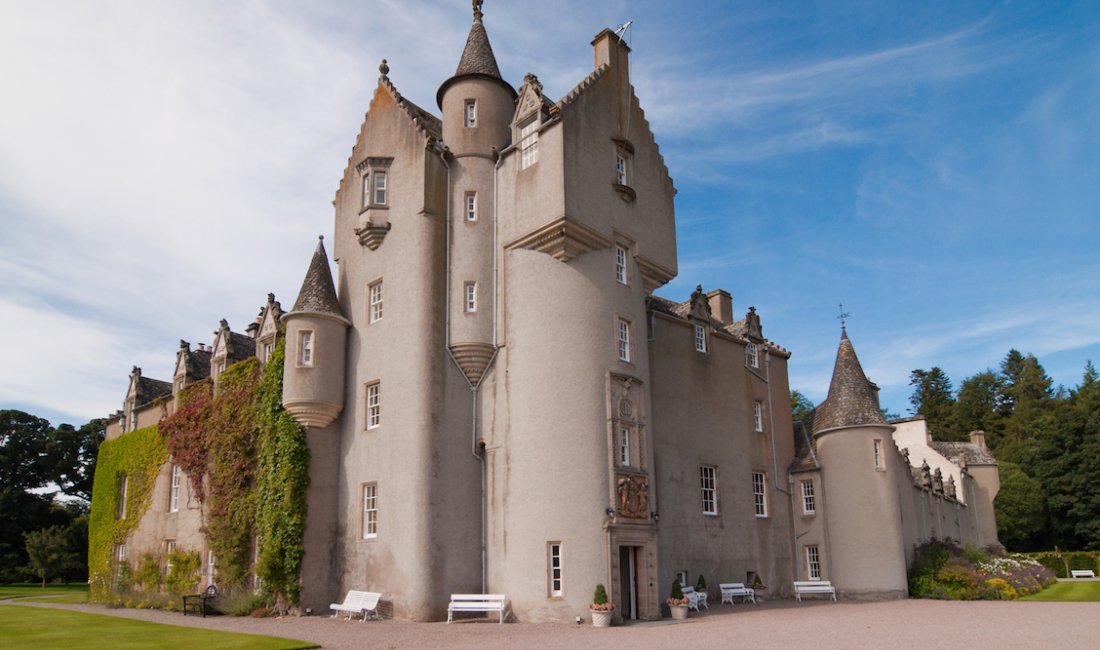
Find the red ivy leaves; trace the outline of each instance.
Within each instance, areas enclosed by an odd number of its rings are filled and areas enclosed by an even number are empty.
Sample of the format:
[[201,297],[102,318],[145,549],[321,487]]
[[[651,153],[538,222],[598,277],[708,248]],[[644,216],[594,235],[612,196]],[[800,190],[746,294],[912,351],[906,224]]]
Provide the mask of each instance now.
[[167,444],[173,463],[180,466],[187,475],[193,492],[201,503],[205,500],[205,487],[203,478],[207,471],[207,434],[211,417],[212,405],[212,385],[209,379],[187,387],[179,396],[179,405],[175,412],[160,423],[159,428],[167,440]]

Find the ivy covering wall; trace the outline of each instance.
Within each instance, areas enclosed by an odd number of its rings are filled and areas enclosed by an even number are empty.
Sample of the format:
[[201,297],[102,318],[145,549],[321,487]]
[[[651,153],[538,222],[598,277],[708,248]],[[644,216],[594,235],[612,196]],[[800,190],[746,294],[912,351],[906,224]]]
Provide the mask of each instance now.
[[[155,480],[160,468],[168,459],[167,445],[157,426],[153,425],[127,433],[117,438],[105,441],[100,445],[93,487],[91,511],[89,517],[89,558],[90,598],[94,601],[103,599],[112,588],[112,568],[113,554],[117,544],[124,543],[150,505]],[[126,481],[125,517],[118,517],[123,476]]]
[[[203,505],[204,529],[209,547],[217,558],[219,586],[230,591],[246,586],[253,569],[260,578],[265,593],[283,604],[296,604],[299,593],[299,572],[304,551],[303,541],[310,456],[303,429],[282,408],[282,379],[286,345],[281,339],[265,367],[253,358],[232,365],[219,375],[216,395],[210,380],[197,383],[180,392],[177,410],[157,427],[125,434],[101,447],[93,498],[93,518],[91,522],[92,568],[109,576],[114,545],[125,540],[148,507],[154,478],[169,456],[187,474],[193,494]],[[126,519],[114,521],[119,486],[117,478],[124,471],[130,478]],[[259,545],[259,564],[252,566],[254,544]]]

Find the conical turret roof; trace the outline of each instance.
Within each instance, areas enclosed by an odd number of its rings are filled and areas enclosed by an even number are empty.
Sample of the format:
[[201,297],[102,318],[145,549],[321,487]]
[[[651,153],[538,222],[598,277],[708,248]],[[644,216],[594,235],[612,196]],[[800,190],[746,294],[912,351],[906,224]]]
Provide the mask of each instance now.
[[516,94],[515,89],[504,81],[500,73],[486,30],[482,21],[481,0],[473,0],[474,17],[466,44],[454,75],[443,83],[437,92],[437,103],[442,109],[442,101],[443,95],[447,88],[461,79],[473,76],[495,80],[507,88],[514,98]]
[[880,410],[875,385],[867,379],[846,331],[843,329],[827,399],[817,408],[813,423],[814,433],[835,428],[876,424],[887,424]]
[[317,246],[296,301],[293,308],[292,312],[318,312],[331,314],[343,317],[328,262],[327,254],[323,245],[323,237],[319,237]]

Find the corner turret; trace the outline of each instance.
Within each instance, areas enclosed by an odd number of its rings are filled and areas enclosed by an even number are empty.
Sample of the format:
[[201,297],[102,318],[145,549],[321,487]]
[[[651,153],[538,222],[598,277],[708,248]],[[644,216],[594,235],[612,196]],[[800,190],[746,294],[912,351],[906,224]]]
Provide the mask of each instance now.
[[454,155],[471,154],[492,155],[494,149],[502,149],[510,140],[509,122],[513,114],[517,95],[515,89],[502,78],[482,20],[481,0],[473,0],[474,18],[465,47],[454,75],[442,84],[437,93],[437,102],[443,114],[443,141]]
[[286,327],[287,347],[284,371],[283,404],[287,412],[304,426],[321,428],[330,424],[343,410],[346,338],[350,323],[342,314],[321,236],[293,309],[281,318]]

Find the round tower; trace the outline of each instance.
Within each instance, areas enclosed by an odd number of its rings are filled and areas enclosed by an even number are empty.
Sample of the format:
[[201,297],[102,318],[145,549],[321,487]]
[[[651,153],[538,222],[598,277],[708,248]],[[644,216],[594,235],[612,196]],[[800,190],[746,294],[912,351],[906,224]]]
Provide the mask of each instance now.
[[496,288],[493,273],[494,239],[494,176],[497,150],[508,144],[516,96],[515,90],[502,79],[484,26],[480,0],[475,0],[473,20],[466,45],[455,74],[441,85],[437,94],[437,101],[442,111],[442,134],[448,153],[449,187],[448,341],[452,353],[471,384],[478,384],[494,352],[493,325]]
[[281,318],[286,327],[286,354],[284,370],[283,405],[287,412],[305,427],[326,427],[343,411],[346,337],[350,322],[343,316],[336,294],[322,237],[320,239],[293,309]]
[[898,487],[903,469],[892,435],[894,427],[886,423],[879,407],[876,386],[866,378],[847,333],[843,329],[827,400],[817,408],[813,421],[813,433],[822,473],[828,546],[822,562],[826,579],[830,579],[842,594],[870,597],[904,597],[908,594],[904,534],[900,517],[901,507]]

